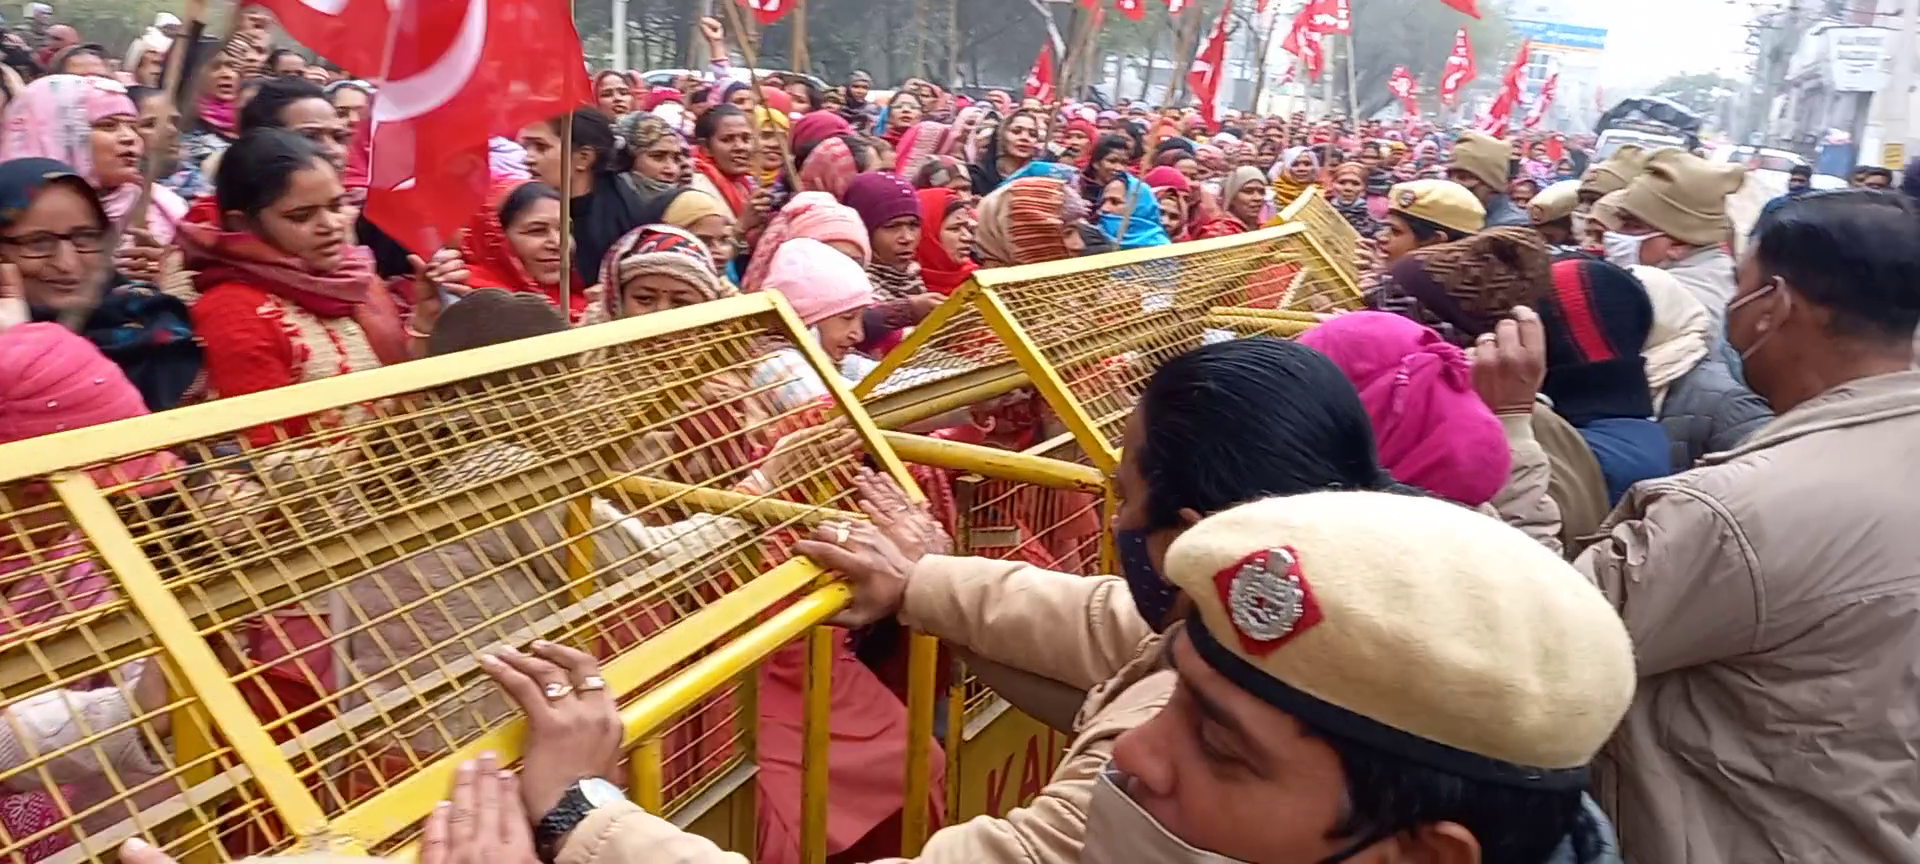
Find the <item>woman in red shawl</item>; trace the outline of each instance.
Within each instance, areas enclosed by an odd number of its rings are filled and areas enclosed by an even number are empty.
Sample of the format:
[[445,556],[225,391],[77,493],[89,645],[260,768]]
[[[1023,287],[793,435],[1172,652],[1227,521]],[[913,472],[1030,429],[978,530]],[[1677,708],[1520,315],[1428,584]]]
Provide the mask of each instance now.
[[1059,161],[1074,163],[1084,172],[1088,167],[1094,142],[1102,135],[1097,127],[1083,118],[1076,117],[1065,124],[1061,135]]
[[[547,184],[530,180],[507,180],[495,185],[482,208],[470,222],[459,247],[469,271],[469,286],[476,289],[494,288],[513,293],[533,293],[545,296],[556,309],[561,305],[560,274],[562,253],[559,230],[560,202],[558,192]],[[571,275],[572,289],[567,299],[570,322],[578,325],[589,304],[578,271]]]
[[970,260],[969,251],[973,242],[974,215],[966,197],[950,188],[940,187],[917,191],[922,229],[915,257],[921,267],[921,275],[928,291],[949,296],[964,283],[979,266]]
[[1143,180],[1153,190],[1160,207],[1163,228],[1175,242],[1197,239],[1195,235],[1196,221],[1193,217],[1195,209],[1195,190],[1188,178],[1176,168],[1169,166],[1159,166],[1148,172]]

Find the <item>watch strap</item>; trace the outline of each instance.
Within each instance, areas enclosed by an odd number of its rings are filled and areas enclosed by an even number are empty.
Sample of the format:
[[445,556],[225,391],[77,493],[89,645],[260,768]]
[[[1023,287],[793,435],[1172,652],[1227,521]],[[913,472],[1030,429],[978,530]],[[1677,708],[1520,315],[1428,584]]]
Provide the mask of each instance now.
[[560,845],[566,838],[594,809],[578,783],[574,783],[567,789],[558,803],[538,820],[534,832],[535,850],[541,861],[547,864],[554,864],[558,854]]

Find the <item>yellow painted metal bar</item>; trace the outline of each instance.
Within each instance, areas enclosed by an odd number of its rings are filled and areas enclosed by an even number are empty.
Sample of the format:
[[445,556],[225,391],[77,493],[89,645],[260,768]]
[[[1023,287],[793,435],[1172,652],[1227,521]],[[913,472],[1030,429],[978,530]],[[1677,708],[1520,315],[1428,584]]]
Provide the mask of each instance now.
[[807,657],[803,711],[802,788],[801,815],[801,859],[804,864],[826,864],[826,824],[828,807],[833,648],[833,640],[839,637],[837,631],[826,627],[816,627],[807,634]]
[[664,815],[664,739],[657,735],[649,734],[629,754],[629,783],[628,794],[633,801],[648,812],[657,815]]
[[1240,332],[1247,332],[1264,335],[1270,335],[1286,338],[1293,338],[1319,325],[1289,320],[1237,315],[1209,315],[1206,320],[1208,326]]
[[854,512],[771,498],[764,498],[723,489],[715,489],[644,476],[628,476],[617,480],[614,486],[640,500],[652,503],[670,502],[696,511],[727,515],[755,522],[765,527],[777,527],[797,523],[811,525],[824,520],[864,520],[866,516]]
[[865,397],[864,405],[877,424],[885,429],[899,429],[920,421],[966,408],[1030,385],[1027,375],[1012,359],[1002,362],[880,395]]
[[945,763],[945,824],[953,825],[961,823],[961,798],[962,758],[967,720],[966,687],[966,670],[963,662],[956,656],[951,664],[951,682],[944,696],[948,701],[948,719],[944,737]]
[[130,455],[169,447],[184,441],[229,436],[242,430],[343,405],[370,402],[674,332],[773,312],[776,292],[759,292],[512,342],[448,356],[428,358],[175,409],[131,420],[88,427],[0,445],[0,483],[56,472],[71,466],[112,462]]
[[[648,639],[645,650],[624,652],[602,666],[610,694],[618,700],[711,647],[713,635],[745,626],[799,590],[820,581],[826,573],[809,559],[796,558],[779,565]],[[490,730],[469,744],[399,780],[332,820],[331,829],[371,847],[408,829],[446,795],[458,764],[492,750],[507,765],[521,757],[525,720],[516,719]],[[719,685],[708,680],[706,689],[685,694],[658,723],[683,710],[692,698]]]
[[1364,301],[1364,296],[1355,277],[1348,271],[1354,266],[1350,263],[1343,267],[1314,233],[1306,232],[1303,237],[1307,243],[1326,263],[1345,294],[1348,301],[1358,303]]
[[906,337],[880,360],[879,365],[852,388],[855,395],[863,400],[931,340],[946,324],[969,306],[973,296],[980,289],[976,279],[969,279],[908,333]]
[[807,333],[807,329],[780,292],[763,292],[774,295],[776,313],[788,324],[793,341],[837,402],[842,406],[846,416],[867,448],[869,455],[880,463],[881,470],[893,476],[912,501],[924,501],[925,497],[901,461],[881,439],[881,431],[871,418],[862,410],[852,388],[840,375],[836,365]]
[[1117,454],[1055,369],[1039,351],[1034,341],[992,290],[983,290],[976,303],[987,323],[1026,370],[1035,387],[1052,406],[1101,472],[1112,472],[1117,466]]
[[1297,220],[1313,198],[1322,193],[1318,184],[1306,188],[1286,207],[1275,217],[1275,224],[1291,223]]
[[[799,636],[815,630],[817,626],[847,606],[852,594],[844,583],[830,582],[780,610],[741,636],[716,647],[678,673],[653,687],[620,710],[625,743],[630,743],[665,726],[691,702],[733,678],[749,673],[760,662]],[[443,795],[449,786],[454,765],[481,752],[468,747],[429,768],[445,767],[437,795]],[[389,861],[414,862],[419,852],[417,839],[388,855]],[[503,754],[509,761],[519,758],[517,749],[512,755]],[[441,800],[435,796],[427,807]],[[495,738],[499,730],[482,740]],[[820,572],[817,566],[809,565],[816,574]],[[712,633],[719,628],[706,628],[705,632]]]
[[173,596],[166,589],[160,575],[140,549],[137,542],[90,477],[85,472],[63,472],[52,476],[53,488],[75,524],[87,536],[102,561],[116,577],[121,591],[151,628],[155,638],[239,760],[250,769],[255,783],[292,834],[306,839],[326,832],[328,823],[320,807],[227,676],[226,670]]
[[1118,492],[1117,482],[1107,484],[1103,490],[1103,512],[1102,529],[1100,533],[1100,573],[1121,573],[1118,557],[1117,546],[1111,527],[1116,519],[1121,502]]
[[[178,779],[189,788],[211,781],[216,773],[216,765],[211,757],[217,752],[217,745],[205,725],[207,721],[188,691],[181,686],[187,679],[184,672],[177,663],[169,659],[150,667],[142,674],[163,674],[162,666],[167,667],[170,701],[177,704],[169,711],[175,766],[181,766]],[[216,826],[209,824],[190,824],[191,820],[182,820],[181,834],[198,834],[193,846],[178,857],[179,864],[212,864],[221,859]]]
[[1284,224],[1242,234],[1179,243],[1168,246],[1148,247],[1104,253],[1100,255],[1066,259],[1011,267],[978,270],[973,276],[981,288],[991,290],[1007,285],[1093,273],[1105,273],[1124,266],[1154,261],[1176,261],[1223,250],[1259,246],[1275,239],[1306,231],[1306,227],[1298,224]]
[[[739,747],[748,760],[758,764],[759,676],[757,669],[749,668],[737,677],[736,699],[738,706]],[[757,825],[759,806],[756,784],[739,796],[740,804],[735,816],[738,821],[734,834],[737,839],[734,849],[750,862],[757,858]]]
[[919,854],[931,830],[930,806],[931,760],[937,683],[939,643],[936,638],[915,632],[910,638],[908,664],[908,740],[905,791],[902,818],[902,857],[912,858]]
[[[565,575],[568,594],[576,605],[584,602],[597,591],[592,578],[592,566],[597,544],[592,528],[592,496],[584,493],[568,502],[565,525],[566,537],[570,538],[565,548]],[[574,647],[592,655],[595,640],[601,635],[602,626],[597,621],[577,635]]]
[[890,431],[882,434],[894,451],[907,461],[954,470],[973,472],[994,478],[1053,488],[1097,492],[1107,487],[1106,477],[1095,468],[1065,461],[965,443]]
[[1270,319],[1312,325],[1321,323],[1333,316],[1322,314],[1295,310],[1255,308],[1231,306],[1216,306],[1209,309],[1208,316],[1228,316]]

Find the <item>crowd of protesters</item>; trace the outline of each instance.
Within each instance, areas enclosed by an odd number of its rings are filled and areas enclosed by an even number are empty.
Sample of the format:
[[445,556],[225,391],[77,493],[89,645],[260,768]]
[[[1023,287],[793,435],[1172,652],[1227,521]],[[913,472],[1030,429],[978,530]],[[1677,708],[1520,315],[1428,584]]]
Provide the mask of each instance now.
[[[1200,113],[1180,106],[1047,104],[994,90],[976,102],[917,77],[886,93],[857,71],[841,85],[733,69],[720,23],[702,19],[712,69],[658,87],[620,69],[593,75],[593,104],[490,142],[493,191],[453,246],[411,255],[362,216],[371,86],[281,45],[257,12],[208,56],[185,118],[158,87],[181,22],[163,14],[122,53],[89,43],[41,2],[0,42],[0,444],[406,362],[417,358],[764,291],[781,293],[842,377],[854,383],[978,271],[1260,232],[1305,195],[1319,195],[1353,231],[1363,308],[1334,315],[1295,342],[1243,339],[1200,347],[1155,369],[1128,418],[1112,526],[1122,574],[1074,576],[1066,554],[1021,562],[947,556],[953,521],[871,474],[859,480],[871,523],[824,526],[799,549],[848,577],[856,599],[838,622],[856,633],[906,623],[1039,682],[1029,704],[1074,741],[1050,782],[1026,808],[937,831],[921,858],[940,861],[1918,861],[1920,547],[1898,530],[1920,518],[1920,372],[1912,371],[1920,304],[1920,214],[1885,170],[1859,171],[1858,190],[1812,194],[1801,177],[1749,227],[1728,212],[1745,172],[1683,150],[1625,147],[1593,160],[1591,138],[1550,134],[1504,139],[1422,120]],[[628,804],[580,798],[619,748],[618,721],[591,656],[547,645],[481,659],[533,723],[519,780],[466,769],[455,802],[426,825],[426,860],[731,861],[730,855]],[[897,850],[908,734],[902,691],[882,658],[850,638],[835,641],[828,850],[848,862]],[[800,860],[800,666],[794,653],[760,682],[759,861]],[[75,689],[6,705],[0,772],[165,702],[158,674],[125,688]],[[76,802],[30,787],[0,795],[0,827],[37,861],[75,842],[48,829]],[[1042,399],[926,424],[963,439],[1023,450],[1046,437]],[[745,376],[772,414],[798,413],[830,392],[790,343]],[[10,577],[24,532],[0,532],[1,633],[58,622],[65,600]],[[54,760],[64,783],[165,770],[139,735]],[[246,432],[243,447],[354,424],[362,405]],[[771,455],[741,492],[781,479]]]

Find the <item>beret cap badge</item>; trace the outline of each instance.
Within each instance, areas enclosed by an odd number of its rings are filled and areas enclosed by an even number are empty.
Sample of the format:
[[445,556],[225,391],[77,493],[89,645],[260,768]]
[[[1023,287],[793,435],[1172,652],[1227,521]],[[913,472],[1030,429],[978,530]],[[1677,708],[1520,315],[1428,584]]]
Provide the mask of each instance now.
[[1280,546],[1257,551],[1216,574],[1216,583],[1244,650],[1251,654],[1262,655],[1270,653],[1286,641],[1320,622],[1321,614],[1301,567],[1298,554],[1290,547]]

